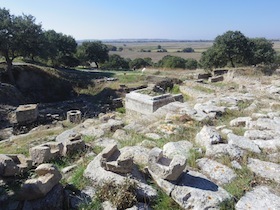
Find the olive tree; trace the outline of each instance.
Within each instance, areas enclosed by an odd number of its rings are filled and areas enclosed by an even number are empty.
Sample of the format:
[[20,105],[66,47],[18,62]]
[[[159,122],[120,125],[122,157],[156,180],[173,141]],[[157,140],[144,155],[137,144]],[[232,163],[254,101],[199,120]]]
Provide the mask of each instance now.
[[43,33],[41,25],[35,23],[35,19],[33,16],[24,14],[20,16],[15,16],[10,14],[9,10],[4,8],[0,8],[0,55],[4,57],[7,64],[7,72],[11,83],[15,84],[15,80],[12,71],[13,61],[16,57],[21,56],[31,56],[32,58],[39,53],[40,49],[40,42]]
[[108,47],[104,44],[102,42],[98,41],[91,42],[87,41],[88,42],[84,42],[78,47],[77,54],[78,58],[84,63],[89,64],[93,62],[96,64],[97,68],[99,67],[99,63],[103,63],[109,59],[109,52]]

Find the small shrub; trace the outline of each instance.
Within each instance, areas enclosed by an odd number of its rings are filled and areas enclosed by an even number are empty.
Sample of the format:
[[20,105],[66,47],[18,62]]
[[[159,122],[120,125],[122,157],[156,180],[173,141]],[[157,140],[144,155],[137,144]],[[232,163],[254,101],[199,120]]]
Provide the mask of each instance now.
[[137,186],[136,182],[126,179],[124,183],[118,185],[115,181],[109,180],[106,181],[97,187],[96,193],[96,197],[102,202],[106,201],[110,201],[117,209],[125,209],[131,207],[137,202],[136,195],[136,190]]
[[125,107],[120,107],[116,109],[116,113],[117,112],[124,114],[126,112]]
[[202,158],[202,154],[195,149],[191,149],[189,152],[189,156],[187,160],[188,165],[193,168],[197,168],[196,161],[197,159]]

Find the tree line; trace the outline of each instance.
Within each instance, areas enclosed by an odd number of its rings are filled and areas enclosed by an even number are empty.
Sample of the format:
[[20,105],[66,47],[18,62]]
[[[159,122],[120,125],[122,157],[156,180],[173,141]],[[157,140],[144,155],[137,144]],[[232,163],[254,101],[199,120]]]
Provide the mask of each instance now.
[[[112,46],[108,46],[99,41],[86,41],[78,45],[75,39],[71,36],[60,33],[53,30],[43,30],[42,25],[36,23],[36,19],[31,15],[24,14],[19,16],[11,15],[9,10],[0,7],[0,56],[4,57],[7,64],[7,70],[11,83],[14,83],[14,78],[11,69],[15,58],[20,56],[33,62],[38,62],[53,66],[74,67],[79,65],[88,66],[94,62],[96,67],[116,69],[138,69],[144,67],[151,66],[165,68],[172,68],[195,69],[199,67],[207,69],[219,68],[227,66],[235,67],[244,65],[270,64],[280,60],[273,48],[273,43],[263,38],[250,39],[245,36],[239,31],[229,31],[217,37],[214,41],[213,46],[203,53],[199,62],[194,59],[184,59],[180,57],[168,55],[163,57],[159,62],[153,63],[151,58],[137,58],[133,60],[123,58],[118,55],[109,55],[109,50],[117,50]],[[189,53],[193,49],[184,49]]]

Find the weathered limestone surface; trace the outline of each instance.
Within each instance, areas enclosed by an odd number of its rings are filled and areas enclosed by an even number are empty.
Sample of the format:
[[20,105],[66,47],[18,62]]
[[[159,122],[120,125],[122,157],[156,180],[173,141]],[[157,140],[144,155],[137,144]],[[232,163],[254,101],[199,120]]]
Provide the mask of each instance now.
[[162,179],[155,174],[150,172],[153,178],[157,184],[166,194],[171,196],[183,209],[191,209],[195,210],[208,209],[220,209],[219,204],[227,199],[231,198],[230,194],[222,188],[217,185],[206,178],[205,176],[198,172],[193,171],[189,171],[188,173],[184,172],[179,180],[175,183],[170,182],[166,180]]
[[274,193],[273,193],[271,189],[265,186],[257,186],[259,187],[255,187],[252,191],[248,192],[240,199],[236,205],[236,210],[244,210],[248,209],[263,210],[269,210],[269,209],[273,210],[280,209],[280,197]]
[[193,144],[192,143],[188,141],[182,140],[183,141],[173,142],[169,142],[163,146],[163,155],[171,159],[176,155],[181,155],[187,158],[189,157],[189,153],[192,148],[193,148]]
[[228,183],[232,181],[236,176],[235,172],[233,170],[226,166],[217,162],[207,158],[202,158],[197,160],[197,164],[200,169],[201,169],[202,173],[207,175],[212,180],[219,185],[227,184]]
[[242,149],[250,151],[256,153],[260,153],[261,151],[259,147],[252,141],[242,136],[238,136],[234,134],[230,133],[227,135],[228,139],[228,144],[233,145],[234,145],[241,148]]
[[276,182],[280,183],[280,166],[279,164],[263,161],[262,161],[258,159],[249,158],[248,161],[248,168],[259,176],[273,180]]

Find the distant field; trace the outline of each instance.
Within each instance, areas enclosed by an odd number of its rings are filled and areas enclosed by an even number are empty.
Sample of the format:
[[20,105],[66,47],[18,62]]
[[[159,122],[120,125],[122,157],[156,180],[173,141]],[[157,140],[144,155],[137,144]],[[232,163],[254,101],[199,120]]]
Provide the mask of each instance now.
[[[121,56],[121,57],[133,59],[138,58],[144,58],[149,57],[154,61],[152,62],[157,62],[165,56],[168,55],[178,56],[184,58],[184,59],[188,58],[192,58],[198,60],[202,57],[201,56],[202,52],[206,51],[208,48],[212,46],[213,42],[128,42],[126,43],[105,43],[108,44],[113,45],[117,47],[122,47],[124,50],[120,52],[118,51],[114,52],[110,52],[110,54],[117,54]],[[186,47],[190,47],[194,49],[196,51],[193,53],[179,53],[176,51],[186,48]],[[279,54],[280,52],[280,41],[274,41],[274,48]],[[156,52],[158,48],[158,45],[167,50],[169,52]],[[151,50],[151,52],[139,52],[142,50]]]
[[278,54],[279,52],[280,54],[280,41],[274,41],[274,48]]
[[[184,58],[184,59],[188,58],[192,58],[198,60],[200,59],[201,55],[201,53],[211,46],[212,46],[212,42],[130,42],[126,43],[109,43],[107,44],[113,45],[117,47],[122,47],[124,51],[118,52],[110,52],[110,54],[117,54],[121,56],[121,57],[133,59],[138,58],[144,58],[149,57],[154,61],[152,62],[157,62],[165,56],[168,55],[178,56]],[[184,53],[176,52],[188,47],[192,47],[195,51],[194,53]],[[156,52],[159,44],[162,48],[167,50],[169,52]],[[141,52],[141,50],[151,50],[151,52]]]

